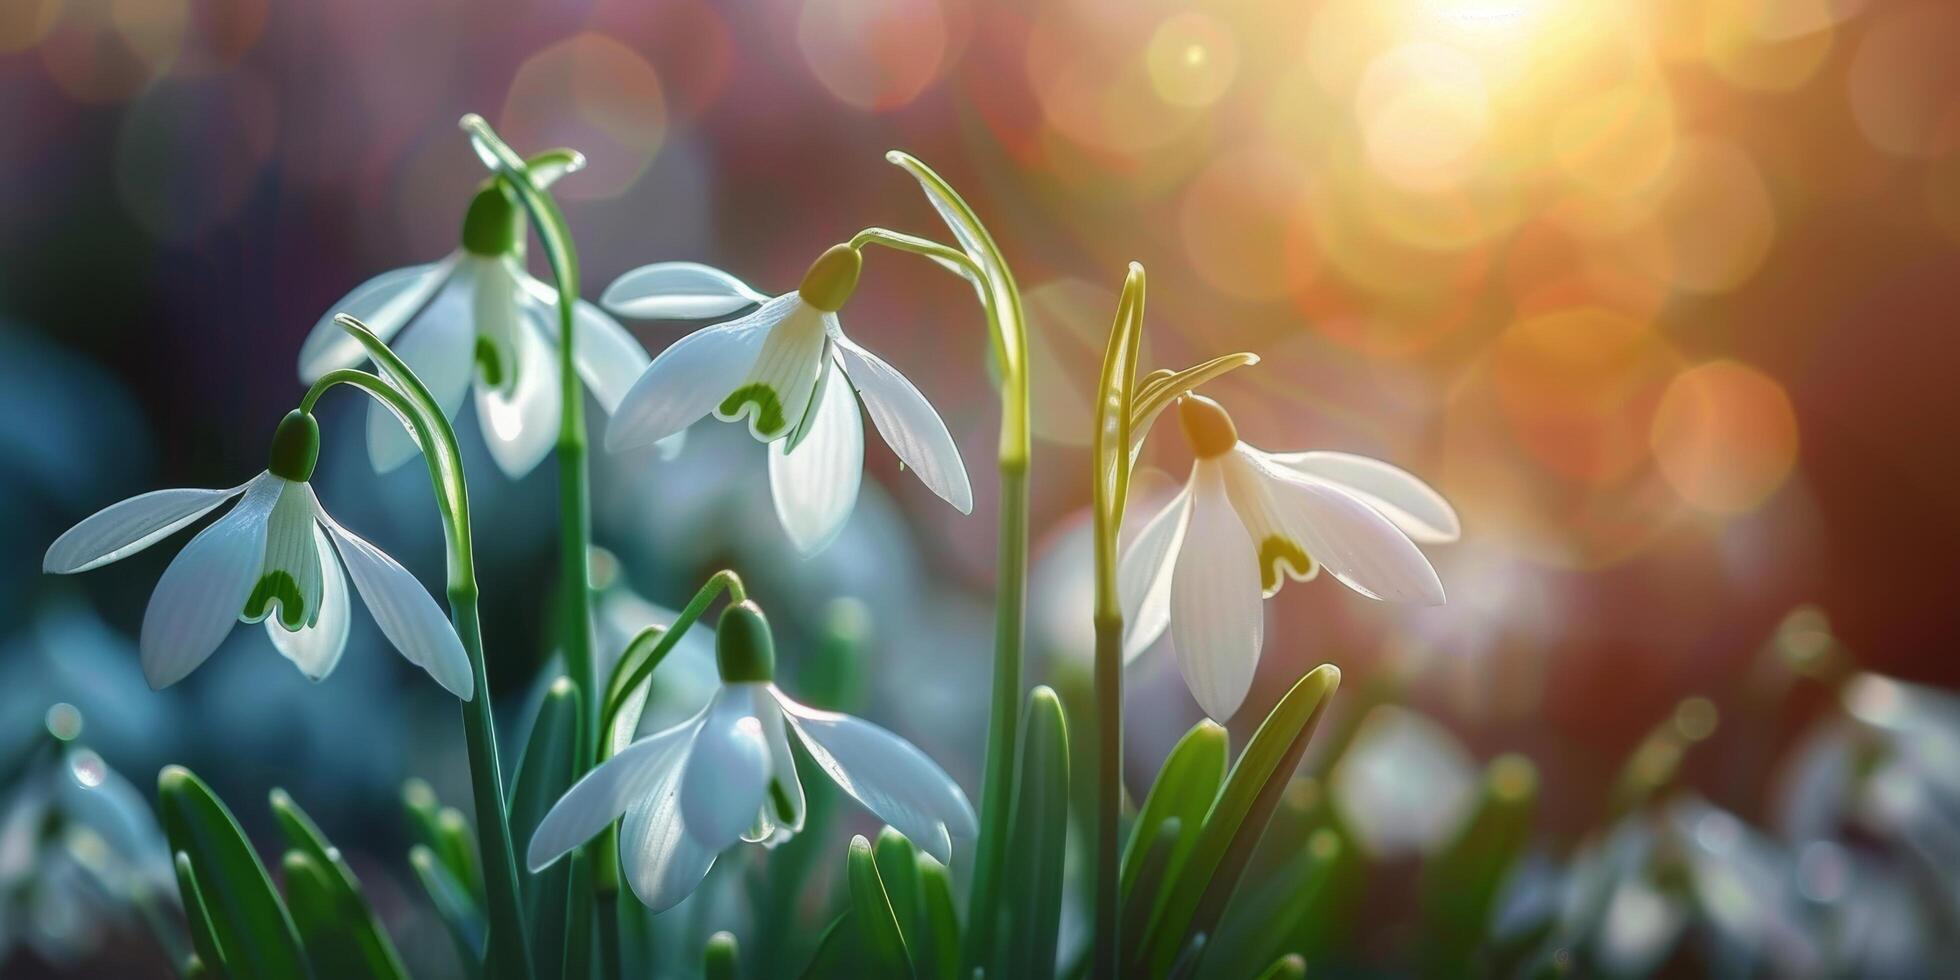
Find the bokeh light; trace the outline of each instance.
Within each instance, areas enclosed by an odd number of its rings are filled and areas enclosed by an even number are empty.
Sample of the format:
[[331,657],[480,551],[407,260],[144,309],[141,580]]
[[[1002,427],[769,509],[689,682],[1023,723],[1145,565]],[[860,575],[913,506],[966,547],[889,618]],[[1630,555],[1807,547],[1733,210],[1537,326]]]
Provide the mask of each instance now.
[[1684,370],[1670,383],[1655,412],[1652,424],[1652,447],[1661,472],[1685,501],[1716,514],[1751,510],[1788,478],[1797,456],[1798,427],[1788,396],[1774,379],[1749,366],[1731,361],[1716,361]]
[[892,110],[909,104],[940,76],[949,50],[949,33],[946,15],[938,0],[805,0],[797,20],[797,41],[809,70],[834,97],[855,108],[876,111]]
[[620,195],[644,173],[666,137],[667,109],[660,78],[642,56],[614,39],[595,33],[583,33],[554,44],[529,58],[515,74],[498,126],[521,145],[542,147],[577,146],[588,158],[588,169],[557,192],[570,199],[601,199]]

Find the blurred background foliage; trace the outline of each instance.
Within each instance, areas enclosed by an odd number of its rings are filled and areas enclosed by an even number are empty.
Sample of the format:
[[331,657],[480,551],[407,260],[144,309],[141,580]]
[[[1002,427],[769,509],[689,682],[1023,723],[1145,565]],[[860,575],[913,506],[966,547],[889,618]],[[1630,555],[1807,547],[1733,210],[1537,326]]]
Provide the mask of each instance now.
[[[1215,387],[1256,445],[1360,451],[1400,463],[1438,486],[1464,515],[1465,541],[1433,554],[1452,600],[1439,610],[1393,610],[1315,586],[1273,605],[1259,683],[1232,731],[1234,746],[1296,676],[1329,660],[1349,677],[1261,861],[1275,894],[1318,903],[1285,948],[1360,971],[1455,970],[1454,942],[1497,970],[1913,975],[1953,952],[1960,863],[1960,627],[1953,320],[1960,296],[1960,10],[1943,0],[1048,0],[629,0],[278,4],[265,0],[8,0],[0,15],[0,602],[0,726],[18,807],[47,765],[44,711],[68,701],[87,718],[82,740],[146,796],[159,766],[182,761],[207,777],[256,835],[273,833],[264,792],[287,788],[344,849],[412,965],[440,973],[450,952],[404,865],[403,778],[426,777],[446,801],[468,799],[453,707],[393,657],[355,655],[311,685],[244,629],[206,669],[161,695],[142,685],[131,636],[167,548],[80,580],[42,579],[37,559],[53,535],[100,506],[154,486],[233,486],[259,468],[272,427],[295,400],[297,345],[327,304],[370,275],[449,252],[480,170],[452,120],[478,110],[518,147],[576,146],[593,164],[558,187],[593,288],[651,260],[706,260],[769,290],[786,289],[816,252],[867,224],[937,235],[939,224],[881,153],[902,146],[947,175],[990,224],[1026,289],[1036,352],[1034,671],[1088,719],[1088,396],[1124,262],[1141,260],[1152,274],[1146,369],[1245,348],[1266,359]],[[726,564],[780,620],[787,660],[809,651],[842,596],[868,631],[856,708],[901,732],[977,788],[990,637],[992,422],[981,319],[964,285],[901,257],[878,256],[851,311],[852,325],[938,403],[970,463],[976,516],[952,521],[881,452],[847,534],[818,558],[797,560],[770,515],[761,458],[738,432],[702,431],[672,463],[639,454],[597,460],[594,509],[620,636]],[[553,470],[510,484],[469,437],[493,685],[511,732],[526,731],[550,655]],[[161,968],[144,944],[101,941],[128,920],[83,915],[47,856],[0,832],[0,953],[9,974]],[[318,490],[335,514],[435,582],[442,558],[432,502],[412,467],[379,479],[368,469],[353,408],[330,403]],[[1137,798],[1197,713],[1161,649],[1130,672],[1129,789]],[[732,868],[660,927],[692,938],[756,921]],[[1443,881],[1484,881],[1488,902],[1450,909]],[[1167,429],[1145,463],[1181,473],[1185,449]],[[841,873],[842,825],[817,864]],[[1144,472],[1139,495],[1167,492],[1171,478]],[[632,327],[656,351],[671,328]],[[1062,947],[1083,941],[1073,904]]]

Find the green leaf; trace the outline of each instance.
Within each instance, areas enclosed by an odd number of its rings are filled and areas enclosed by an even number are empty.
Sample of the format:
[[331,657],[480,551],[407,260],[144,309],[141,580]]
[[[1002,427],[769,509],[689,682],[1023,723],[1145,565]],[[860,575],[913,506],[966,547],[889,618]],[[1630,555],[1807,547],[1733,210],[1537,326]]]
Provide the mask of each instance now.
[[851,840],[847,863],[847,875],[850,892],[850,907],[871,976],[882,978],[909,978],[914,976],[908,952],[886,890],[880,878],[872,847],[861,834]]
[[[310,859],[322,878],[335,916],[342,924],[345,939],[363,965],[363,972],[357,975],[385,978],[403,978],[407,975],[394,946],[361,892],[358,880],[338,850],[324,836],[312,820],[284,790],[276,788],[270,793],[270,807],[289,846]],[[294,908],[295,923],[299,927],[309,955],[317,966],[320,962],[306,934],[305,924],[300,922],[298,909]],[[292,863],[290,853],[286,859],[290,905]]]
[[1146,933],[1134,971],[1156,976],[1167,972],[1192,936],[1213,932],[1259,839],[1281,799],[1333,691],[1338,687],[1341,672],[1329,664],[1310,671],[1285,694],[1260,726],[1232,770],[1224,788],[1206,816],[1198,838],[1172,880],[1167,899]]
[[720,931],[710,937],[704,949],[703,964],[704,980],[735,980],[739,975],[739,949],[735,938],[731,932]]
[[935,980],[954,980],[957,974],[960,952],[960,926],[955,907],[950,876],[945,866],[927,857],[919,863],[922,902],[919,953],[915,958],[921,970]]
[[863,975],[865,971],[862,965],[865,959],[861,933],[848,910],[833,920],[821,934],[815,951],[800,976],[804,980],[827,980],[831,978]]
[[[566,793],[576,778],[583,730],[583,702],[577,686],[568,678],[560,676],[548,688],[519,759],[509,803],[510,832],[521,854],[551,806]],[[555,975],[565,961],[568,934],[568,895],[573,861],[559,861],[539,873],[521,876],[525,918],[531,929],[533,959],[539,976]]]
[[901,933],[915,960],[922,963],[930,961],[918,942],[920,930],[919,863],[916,850],[910,842],[893,828],[886,826],[881,829],[873,846],[874,861]]
[[222,946],[216,934],[188,855],[182,851],[175,851],[173,858],[180,896],[195,953],[194,958],[200,966],[203,976],[221,978],[225,976]]
[[1258,864],[1271,866],[1255,881],[1243,881],[1217,931],[1212,954],[1205,959],[1204,975],[1221,978],[1253,975],[1266,962],[1288,950],[1314,956],[1341,943],[1368,870],[1355,843],[1333,821],[1305,835],[1304,841],[1296,842],[1290,833],[1282,846],[1274,846],[1278,819],[1259,848]]
[[287,900],[307,956],[317,977],[347,979],[400,976],[399,970],[377,973],[363,950],[359,934],[361,922],[366,917],[348,917],[344,915],[338,881],[330,868],[304,851],[294,849],[286,852],[283,863]]
[[1069,771],[1067,726],[1060,700],[1053,689],[1041,685],[1030,692],[1024,716],[1022,752],[1014,793],[1013,818],[1007,839],[1015,848],[1003,894],[1013,898],[1004,909],[1006,924],[999,964],[992,976],[1039,979],[1054,977],[1062,892],[1064,854],[1067,831]]
[[258,857],[252,850],[232,814],[201,780],[183,767],[166,766],[159,775],[159,812],[172,849],[186,854],[204,905],[225,958],[226,973],[238,977],[302,977],[311,975],[292,921]]
[[[1121,907],[1121,935],[1139,937],[1143,935],[1164,891],[1163,884],[1170,876],[1174,858],[1180,848],[1180,841],[1189,836],[1183,833],[1183,818],[1172,816],[1159,822],[1148,844],[1142,848],[1142,856],[1136,859],[1136,872],[1134,886],[1125,892]],[[1131,855],[1135,853],[1142,837],[1140,830],[1132,839]]]
[[478,975],[483,964],[486,946],[487,928],[482,908],[448,868],[427,845],[416,844],[409,851],[410,865],[449,932],[458,952],[459,958],[471,975]]
[[1536,800],[1537,778],[1535,767],[1521,756],[1507,755],[1495,759],[1486,770],[1479,805],[1452,842],[1428,861],[1423,873],[1422,902],[1425,937],[1423,945],[1425,971],[1432,976],[1461,976],[1472,971],[1474,956],[1484,940],[1496,899],[1505,877],[1526,844]]
[[1306,973],[1306,960],[1296,952],[1279,958],[1259,976],[1257,980],[1304,980]]
[[[1120,886],[1126,910],[1135,905],[1146,918],[1123,932],[1135,942],[1149,918],[1153,918],[1163,895],[1161,884],[1173,877],[1199,835],[1206,814],[1217,797],[1227,769],[1229,736],[1224,728],[1208,719],[1198,723],[1182,737],[1165,760],[1137,816],[1123,856]],[[1170,819],[1178,821],[1180,832],[1160,869],[1161,876],[1153,887],[1138,894],[1138,880],[1148,848],[1156,846],[1159,827]]]
[[468,819],[456,807],[444,806],[437,814],[435,851],[441,858],[459,884],[463,885],[479,905],[485,901],[484,881],[478,857],[479,853],[473,827]]

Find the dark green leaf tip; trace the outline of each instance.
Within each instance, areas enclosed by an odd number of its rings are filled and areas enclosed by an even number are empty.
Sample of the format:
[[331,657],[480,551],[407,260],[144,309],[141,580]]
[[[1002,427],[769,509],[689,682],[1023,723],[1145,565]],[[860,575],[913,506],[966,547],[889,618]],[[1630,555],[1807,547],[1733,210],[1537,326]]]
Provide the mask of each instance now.
[[773,637],[766,618],[760,608],[750,600],[730,605],[721,615],[717,629],[717,657],[721,679],[724,683],[773,682],[774,664]]
[[319,449],[319,431],[316,419],[309,413],[293,410],[282,419],[272,440],[267,469],[273,475],[296,482],[309,481],[317,462]]

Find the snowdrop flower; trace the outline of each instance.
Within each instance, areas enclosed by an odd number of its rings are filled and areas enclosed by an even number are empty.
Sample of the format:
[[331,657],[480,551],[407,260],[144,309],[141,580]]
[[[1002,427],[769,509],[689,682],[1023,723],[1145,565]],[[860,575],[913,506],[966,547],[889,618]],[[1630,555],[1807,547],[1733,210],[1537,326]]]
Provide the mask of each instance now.
[[862,478],[864,438],[857,404],[860,398],[882,438],[929,489],[964,513],[972,511],[972,493],[959,452],[940,416],[911,382],[881,358],[847,338],[836,315],[857,285],[862,259],[856,250],[841,244],[828,250],[813,264],[797,290],[769,299],[721,271],[691,263],[662,263],[631,271],[607,289],[601,302],[623,317],[692,318],[720,316],[759,303],[751,313],[686,335],[655,358],[621,402],[608,427],[604,446],[613,453],[650,444],[678,433],[708,413],[731,423],[747,416],[751,435],[774,446],[769,455],[770,481],[777,515],[793,543],[807,557],[833,542],[854,507]]
[[312,415],[296,411],[285,416],[274,437],[267,470],[245,484],[228,489],[168,489],[143,494],[101,510],[61,535],[47,551],[43,570],[61,575],[85,571],[135,554],[232,500],[240,501],[234,509],[196,535],[165,571],[148,603],[138,642],[145,677],[156,690],[174,683],[201,665],[229,634],[234,622],[264,622],[275,647],[313,681],[331,674],[346,647],[351,619],[348,577],[388,641],[455,695],[467,701],[473,694],[473,677],[467,657],[447,617],[417,580],[393,559],[332,519],[322,508],[308,482],[318,455],[318,427]]
[[718,665],[722,683],[709,705],[689,721],[633,742],[575,784],[544,818],[529,844],[527,864],[536,873],[625,814],[619,840],[622,864],[636,896],[657,913],[679,903],[701,882],[721,850],[740,840],[775,845],[801,829],[806,804],[787,737],[793,731],[818,767],[854,798],[942,863],[950,860],[953,837],[972,838],[978,831],[975,813],[957,783],[916,747],[885,730],[852,716],[809,708],[789,698],[773,684],[773,643],[767,622],[753,602],[734,604],[723,614],[716,631]]
[[1186,488],[1145,524],[1120,561],[1118,578],[1125,619],[1132,626],[1125,657],[1133,657],[1169,628],[1182,673],[1196,700],[1211,717],[1224,721],[1237,711],[1248,691],[1263,641],[1262,598],[1277,594],[1287,577],[1301,582],[1315,577],[1323,565],[1346,586],[1370,598],[1438,605],[1445,601],[1440,579],[1415,544],[1449,542],[1459,536],[1459,522],[1451,506],[1431,488],[1399,468],[1368,458],[1337,452],[1268,453],[1239,441],[1233,421],[1215,401],[1189,394],[1179,401],[1179,416],[1196,458]]
[[[366,358],[360,343],[332,321],[341,312],[362,319],[382,341],[389,342],[427,387],[446,415],[453,419],[473,386],[480,430],[497,465],[513,480],[529,473],[552,448],[560,426],[562,399],[558,344],[557,292],[524,270],[521,255],[525,232],[524,211],[508,190],[494,181],[474,197],[463,224],[461,248],[437,262],[383,273],[354,289],[322,315],[298,354],[301,380],[310,383],[332,370],[357,366]],[[649,361],[643,349],[615,320],[587,301],[576,304],[574,357],[582,380],[605,411],[611,413]],[[414,439],[385,406],[377,402],[369,406],[368,450],[377,473],[391,471],[416,455]],[[573,167],[532,170],[541,187]]]

